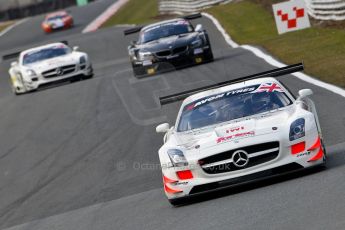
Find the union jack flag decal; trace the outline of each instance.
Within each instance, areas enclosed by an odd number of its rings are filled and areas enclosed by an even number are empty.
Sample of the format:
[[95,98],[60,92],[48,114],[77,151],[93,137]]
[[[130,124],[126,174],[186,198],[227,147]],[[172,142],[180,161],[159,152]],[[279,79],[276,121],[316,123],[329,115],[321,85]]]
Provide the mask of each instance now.
[[278,84],[274,83],[263,83],[257,90],[257,92],[284,92],[283,90]]

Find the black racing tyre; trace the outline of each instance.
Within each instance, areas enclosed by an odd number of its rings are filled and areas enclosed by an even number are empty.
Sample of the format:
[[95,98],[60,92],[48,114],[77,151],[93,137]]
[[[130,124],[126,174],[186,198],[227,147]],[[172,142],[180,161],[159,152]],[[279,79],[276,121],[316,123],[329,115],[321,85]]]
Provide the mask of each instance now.
[[321,139],[321,147],[323,151],[324,155],[323,158],[323,162],[322,167],[326,168],[327,158],[327,153],[324,143],[323,139]]
[[76,77],[72,77],[70,80],[71,83],[77,82],[85,78],[81,76],[74,76]]
[[94,74],[89,74],[91,75],[83,75],[82,79],[85,80],[90,79],[94,77]]
[[214,59],[214,55],[213,55],[211,43],[209,37],[207,33],[205,35],[207,41],[208,47],[209,45],[209,49],[208,51],[205,55],[206,60],[210,62],[212,62]]
[[214,61],[214,57],[211,47],[209,50],[205,55],[205,61],[210,62]]
[[16,89],[12,87],[12,92],[17,96],[21,94],[19,93],[18,93]]

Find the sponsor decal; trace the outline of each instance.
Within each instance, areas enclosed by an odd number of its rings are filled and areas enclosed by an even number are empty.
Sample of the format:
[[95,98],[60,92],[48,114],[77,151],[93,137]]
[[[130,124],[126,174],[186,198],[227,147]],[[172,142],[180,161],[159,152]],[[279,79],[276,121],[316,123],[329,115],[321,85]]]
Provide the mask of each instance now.
[[284,92],[283,90],[278,84],[274,83],[263,83],[265,84],[260,84],[262,85],[258,88],[257,92]]
[[186,106],[184,110],[192,110],[200,106],[216,100],[237,95],[251,93],[256,93],[267,92],[271,93],[278,92],[284,92],[283,88],[279,85],[276,83],[270,82],[272,83],[264,83],[243,88],[237,89],[219,94],[210,96],[211,97],[204,98],[194,102]]
[[194,104],[194,108],[198,107],[199,106],[215,100],[221,98],[223,98],[225,94],[225,93],[217,95],[216,95],[202,100],[197,102],[197,103]]
[[309,151],[302,153],[296,155],[296,157],[299,157],[297,158],[305,156],[308,156],[312,153]]
[[185,109],[186,110],[192,110],[200,106],[221,98],[228,97],[235,95],[243,94],[248,93],[255,92],[258,88],[261,85],[253,85],[253,86],[242,88],[234,90],[219,94],[210,96],[211,97],[204,98],[198,101],[186,106]]
[[191,104],[187,106],[186,105],[186,110],[193,110],[195,106],[195,104]]
[[223,137],[219,137],[216,141],[217,143],[221,143],[237,139],[241,138],[250,137],[255,135],[255,131],[248,131],[250,132],[239,133]]
[[242,126],[243,127],[237,127],[231,128],[227,130],[226,129],[226,133],[231,133],[235,132],[246,129]]
[[176,182],[173,184],[177,186],[180,185],[188,185],[188,182],[184,181],[186,182],[184,182],[178,181],[180,182]]

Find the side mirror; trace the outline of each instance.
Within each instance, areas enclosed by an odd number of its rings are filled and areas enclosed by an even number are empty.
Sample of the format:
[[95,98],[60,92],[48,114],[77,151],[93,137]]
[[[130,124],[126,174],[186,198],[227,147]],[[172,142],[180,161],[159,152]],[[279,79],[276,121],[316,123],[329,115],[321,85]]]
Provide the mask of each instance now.
[[313,94],[313,91],[310,89],[303,89],[299,91],[299,95],[298,100],[300,100],[309,96]]
[[15,61],[11,63],[11,67],[15,67],[14,66],[18,65],[18,63],[19,62]]
[[73,51],[78,51],[79,49],[79,47],[78,46],[74,46],[73,49]]
[[165,123],[158,125],[156,128],[156,132],[159,133],[165,133],[169,131],[170,127],[171,126],[167,123]]
[[131,46],[135,46],[137,43],[137,41],[131,41],[130,44]]
[[200,24],[199,24],[195,27],[195,31],[198,32],[202,32],[203,30],[203,26]]

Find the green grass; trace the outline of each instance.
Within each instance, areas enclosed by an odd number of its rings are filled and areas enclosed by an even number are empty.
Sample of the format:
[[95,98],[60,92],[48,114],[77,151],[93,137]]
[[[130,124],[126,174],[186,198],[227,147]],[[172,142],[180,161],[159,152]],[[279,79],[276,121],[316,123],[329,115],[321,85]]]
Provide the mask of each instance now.
[[154,21],[158,14],[158,0],[130,0],[126,5],[122,7],[119,11],[106,22],[102,27],[106,27],[111,26],[118,24],[141,24],[148,23]]
[[324,81],[345,87],[345,31],[340,29],[324,28],[315,26],[311,28],[279,35],[276,30],[274,19],[272,14],[260,5],[249,1],[240,2],[217,6],[206,10],[216,17],[236,42],[242,44],[248,44],[260,46],[264,48],[279,59],[288,64],[304,61],[307,73]]
[[0,23],[0,32],[7,28],[9,26],[13,24],[15,22],[13,21],[10,21],[6,22]]
[[6,28],[8,26],[2,25],[0,25],[0,32]]

